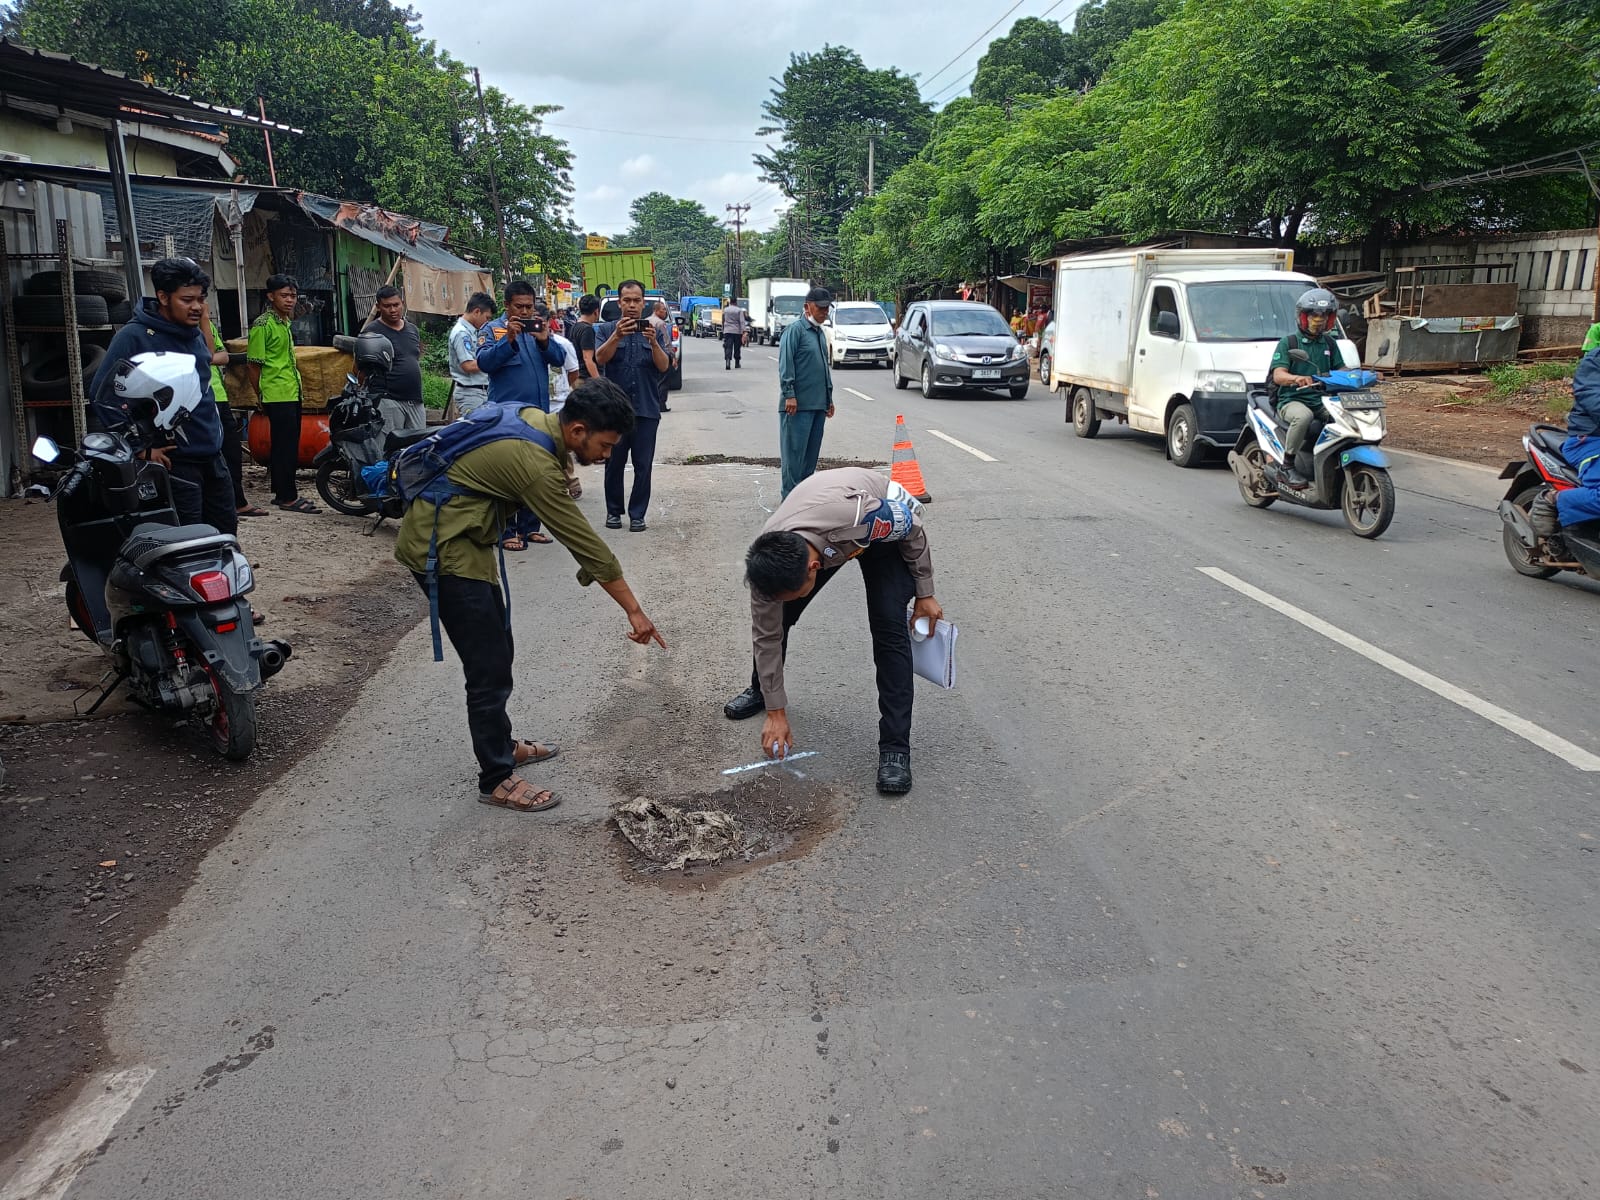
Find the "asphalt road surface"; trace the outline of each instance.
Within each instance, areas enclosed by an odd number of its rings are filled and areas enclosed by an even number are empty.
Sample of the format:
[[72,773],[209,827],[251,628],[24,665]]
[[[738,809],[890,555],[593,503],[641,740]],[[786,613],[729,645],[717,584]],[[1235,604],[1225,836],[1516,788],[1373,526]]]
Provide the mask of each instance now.
[[[874,794],[876,714],[861,585],[842,578],[807,612],[791,646],[791,719],[806,762],[753,775],[817,826],[788,856],[736,875],[669,884],[630,869],[603,820],[617,799],[709,795],[729,785],[721,770],[756,760],[759,722],[728,723],[719,706],[749,675],[742,550],[778,497],[778,471],[758,462],[661,466],[647,532],[608,534],[670,651],[632,646],[621,614],[558,547],[536,547],[513,563],[518,733],[562,742],[561,757],[527,773],[565,797],[554,814],[521,817],[476,805],[457,663],[432,664],[423,626],[341,714],[325,746],[254,805],[163,930],[134,957],[112,1023],[121,1070],[86,1093],[0,1196],[153,1197],[857,1197],[865,1198],[1586,1197],[1600,1189],[1600,968],[1594,586],[1519,579],[1501,557],[1493,473],[1405,457],[1395,525],[1376,543],[1351,537],[1336,514],[1245,507],[1225,466],[1184,472],[1164,461],[1161,442],[1109,428],[1094,442],[1074,438],[1059,396],[921,398],[878,369],[841,370],[824,455],[884,463],[903,412],[934,500],[928,511],[939,599],[961,630],[957,689],[918,688],[911,795],[889,801]],[[775,353],[755,346],[731,373],[710,341],[688,342],[686,380],[662,429],[661,458],[776,455]],[[589,470],[582,507],[600,522],[599,470]]]

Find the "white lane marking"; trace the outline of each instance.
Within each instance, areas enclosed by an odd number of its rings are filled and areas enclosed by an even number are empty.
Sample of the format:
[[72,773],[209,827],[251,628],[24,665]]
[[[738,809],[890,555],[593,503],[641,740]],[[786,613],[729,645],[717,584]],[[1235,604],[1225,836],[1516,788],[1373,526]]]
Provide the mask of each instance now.
[[156,1072],[151,1067],[141,1066],[98,1077],[84,1091],[85,1098],[74,1105],[62,1118],[57,1128],[34,1150],[26,1153],[25,1163],[0,1192],[0,1200],[59,1200],[71,1186],[82,1169],[92,1158]]
[[956,447],[975,456],[985,462],[997,462],[997,459],[970,445],[935,429],[928,429],[927,432]]
[[771,354],[764,355],[773,361],[779,361],[779,356]]
[[[842,390],[844,390],[859,398],[870,402],[875,398],[848,386]],[[65,585],[62,586],[64,590]]]
[[1585,772],[1600,771],[1600,757],[1557,735],[1322,620],[1314,615],[1245,582],[1216,567],[1196,567],[1200,572],[1409,681],[1507,730]]

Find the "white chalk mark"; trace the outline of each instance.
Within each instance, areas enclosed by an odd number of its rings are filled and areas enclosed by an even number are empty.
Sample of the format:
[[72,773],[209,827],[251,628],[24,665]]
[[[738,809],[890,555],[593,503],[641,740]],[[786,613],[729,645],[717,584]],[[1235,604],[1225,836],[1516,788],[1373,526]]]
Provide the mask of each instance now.
[[1405,679],[1543,749],[1584,772],[1600,771],[1600,757],[1530,721],[1477,696],[1309,613],[1216,567],[1196,567],[1200,572]]
[[935,429],[928,429],[927,432],[956,447],[975,456],[985,462],[995,462],[999,460],[968,444]]
[[[807,758],[816,755],[818,751],[804,751],[790,754],[782,759],[765,760],[754,763],[723,770],[721,773],[726,776],[774,766],[782,766],[799,759]],[[1,1196],[0,1200],[6,1200]]]
[[22,1167],[0,1190],[0,1200],[58,1200],[69,1190],[81,1170],[94,1156],[155,1073],[153,1068],[141,1066],[97,1077],[86,1086],[77,1101],[38,1145],[24,1149]]

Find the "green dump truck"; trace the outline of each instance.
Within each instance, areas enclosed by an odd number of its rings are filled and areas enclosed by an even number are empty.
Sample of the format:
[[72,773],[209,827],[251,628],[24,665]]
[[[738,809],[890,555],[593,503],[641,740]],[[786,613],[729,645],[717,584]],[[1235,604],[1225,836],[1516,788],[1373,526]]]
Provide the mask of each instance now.
[[614,296],[620,283],[625,280],[634,279],[641,281],[647,292],[656,292],[655,265],[652,248],[609,248],[602,250],[586,250],[581,252],[580,259],[583,291],[588,294]]

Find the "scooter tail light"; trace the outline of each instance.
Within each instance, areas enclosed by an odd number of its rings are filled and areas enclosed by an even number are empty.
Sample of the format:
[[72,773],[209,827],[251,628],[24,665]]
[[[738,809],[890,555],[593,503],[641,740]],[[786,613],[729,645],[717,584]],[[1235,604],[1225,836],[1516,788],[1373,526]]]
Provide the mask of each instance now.
[[189,585],[206,602],[217,602],[228,599],[232,594],[232,587],[226,575],[219,571],[212,570],[190,576]]

